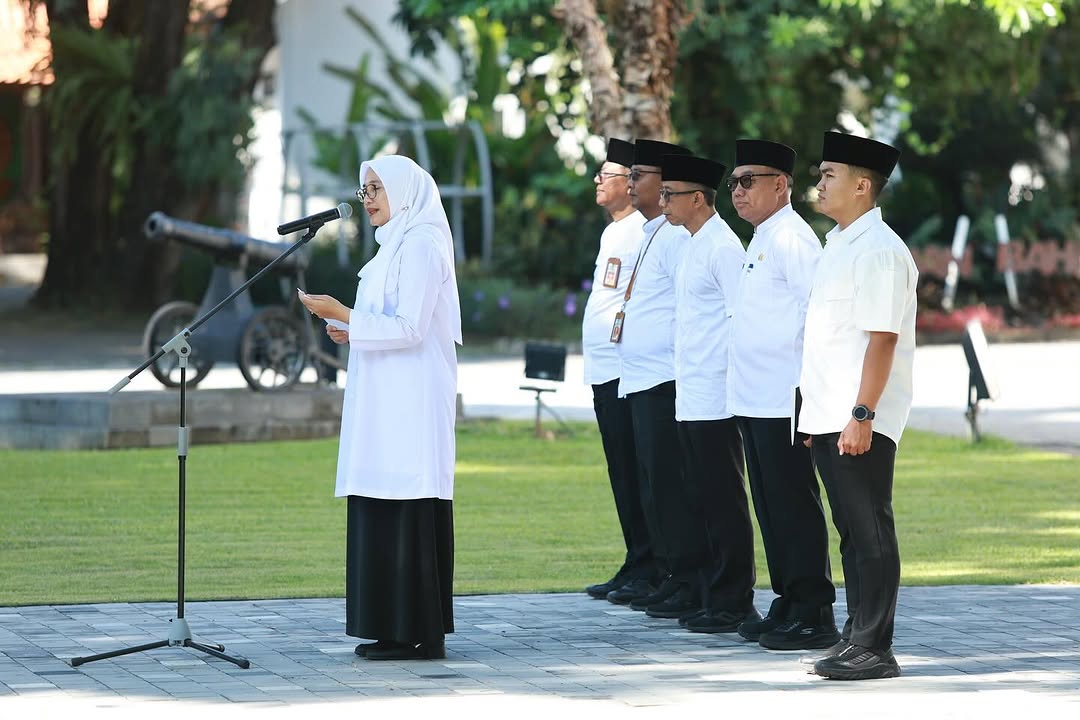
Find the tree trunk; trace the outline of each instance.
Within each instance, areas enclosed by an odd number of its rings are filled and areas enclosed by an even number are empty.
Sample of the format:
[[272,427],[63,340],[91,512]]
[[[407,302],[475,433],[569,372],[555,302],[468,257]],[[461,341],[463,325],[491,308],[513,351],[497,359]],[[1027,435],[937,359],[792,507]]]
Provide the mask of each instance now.
[[598,15],[594,0],[559,0],[553,9],[553,14],[562,27],[581,57],[584,76],[588,79],[590,85],[589,124],[592,131],[606,137],[628,138],[634,134],[630,126],[621,124],[624,118],[622,110],[623,94],[607,35],[607,27]]
[[616,40],[621,52],[621,75],[623,91],[622,125],[631,128],[635,137],[668,141],[672,136],[670,106],[674,83],[673,73],[678,54],[678,36],[684,17],[684,9],[681,0],[624,0],[617,11],[622,21],[617,24]]
[[[104,155],[92,132],[85,130],[79,135],[75,157],[66,167],[50,162],[49,177],[49,236],[45,276],[32,301],[35,306],[45,308],[59,308],[98,304],[100,297],[106,294],[114,243],[109,208],[112,191],[111,157]],[[76,0],[45,0],[50,27],[89,29],[87,3]],[[67,71],[62,60],[56,60],[53,66],[54,75],[60,76]]]

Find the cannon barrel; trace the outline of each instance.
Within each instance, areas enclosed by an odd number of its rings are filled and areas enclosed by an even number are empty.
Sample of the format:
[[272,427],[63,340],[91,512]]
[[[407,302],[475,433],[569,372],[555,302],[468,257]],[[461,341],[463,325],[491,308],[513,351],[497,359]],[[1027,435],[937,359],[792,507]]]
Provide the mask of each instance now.
[[[269,263],[291,246],[287,243],[274,243],[253,238],[233,231],[175,219],[158,211],[151,214],[144,223],[144,234],[150,239],[173,239],[221,257],[239,260],[243,257],[251,258],[262,264]],[[299,250],[286,258],[274,269],[279,268],[284,271],[303,269],[307,266],[307,255]]]

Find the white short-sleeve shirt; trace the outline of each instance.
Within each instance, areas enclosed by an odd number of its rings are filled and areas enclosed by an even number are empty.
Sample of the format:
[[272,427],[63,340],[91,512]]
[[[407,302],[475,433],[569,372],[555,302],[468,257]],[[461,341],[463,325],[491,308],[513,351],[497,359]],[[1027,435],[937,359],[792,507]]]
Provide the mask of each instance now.
[[676,396],[675,412],[677,421],[703,421],[725,419],[732,415],[727,406],[726,383],[731,322],[728,309],[732,302],[745,255],[741,241],[721,217],[715,213],[687,242],[676,280],[675,366]]
[[792,387],[798,384],[801,368],[806,310],[815,271],[822,252],[821,242],[809,224],[787,204],[758,226],[747,249],[745,262],[739,277],[738,293],[732,306],[732,337],[729,370],[727,375],[728,407],[734,415],[759,418],[790,417],[792,410]]
[[[640,247],[643,240],[642,229],[645,218],[637,209],[623,218],[610,223],[602,233],[593,275],[591,291],[584,310],[582,330],[582,345],[584,364],[584,383],[592,385],[605,383],[620,377],[620,361],[617,346],[609,341],[616,313],[622,305],[626,289],[634,269]],[[604,280],[610,280],[614,287],[609,287]],[[615,269],[609,274],[609,268]]]
[[826,235],[826,244],[816,272],[807,312],[801,382],[803,400],[798,430],[811,435],[841,432],[850,419],[860,386],[864,358],[871,331],[890,332],[898,335],[892,366],[884,391],[875,409],[873,429],[899,444],[912,403],[912,373],[915,343],[916,289],[918,273],[910,252],[899,237],[884,222],[879,208],[873,208],[842,231],[836,227]]
[[665,217],[659,216],[643,225],[644,237],[631,297],[624,307],[625,316],[621,342],[617,344],[620,356],[620,373],[619,396],[624,397],[630,393],[646,390],[674,379],[675,280],[680,260],[690,237],[686,229],[668,224]]

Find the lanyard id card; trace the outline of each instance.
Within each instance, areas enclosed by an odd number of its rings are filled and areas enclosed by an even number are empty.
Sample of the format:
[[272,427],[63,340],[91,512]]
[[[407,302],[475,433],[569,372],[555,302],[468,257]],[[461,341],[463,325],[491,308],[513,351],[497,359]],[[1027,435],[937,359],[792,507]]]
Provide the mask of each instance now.
[[616,313],[609,341],[613,343],[619,343],[621,339],[623,324],[625,317],[625,313],[621,310]]
[[621,269],[621,259],[617,257],[608,258],[603,281],[603,286],[607,288],[617,288],[618,281]]
[[[609,341],[613,343],[620,343],[624,324],[626,304],[631,298],[636,278],[644,259],[653,240],[661,228],[667,223],[666,218],[654,231],[639,252],[637,260],[627,288],[624,294],[624,302],[622,308],[616,313]],[[618,258],[610,258],[608,267],[610,272],[611,261],[618,261]],[[606,278],[605,276],[605,285],[607,285]]]

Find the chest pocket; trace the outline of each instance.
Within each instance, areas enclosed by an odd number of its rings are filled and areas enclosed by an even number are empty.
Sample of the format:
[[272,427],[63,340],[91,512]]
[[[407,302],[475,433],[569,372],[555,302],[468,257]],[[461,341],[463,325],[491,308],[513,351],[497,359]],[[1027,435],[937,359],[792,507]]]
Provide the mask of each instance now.
[[854,317],[855,287],[854,280],[849,276],[834,277],[822,288],[825,311],[825,315],[831,325],[851,323]]

